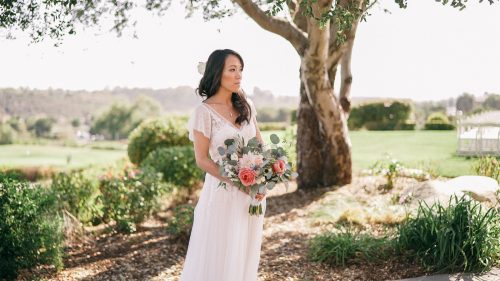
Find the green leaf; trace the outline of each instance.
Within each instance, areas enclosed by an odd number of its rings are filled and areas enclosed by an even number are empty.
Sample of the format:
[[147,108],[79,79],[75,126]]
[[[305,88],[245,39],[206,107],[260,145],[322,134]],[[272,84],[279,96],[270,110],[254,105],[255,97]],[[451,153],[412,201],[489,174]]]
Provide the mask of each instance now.
[[271,142],[274,144],[278,144],[280,141],[279,137],[275,134],[271,134],[270,137]]
[[225,149],[222,147],[218,147],[218,152],[222,157],[225,153]]

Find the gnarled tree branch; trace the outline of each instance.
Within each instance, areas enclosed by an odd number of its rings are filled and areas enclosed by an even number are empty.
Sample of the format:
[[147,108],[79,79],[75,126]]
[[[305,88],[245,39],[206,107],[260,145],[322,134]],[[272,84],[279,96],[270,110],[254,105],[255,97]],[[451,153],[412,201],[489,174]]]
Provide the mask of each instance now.
[[286,20],[268,15],[258,7],[258,5],[248,0],[234,0],[243,10],[249,16],[260,26],[264,29],[279,35],[288,40],[297,51],[299,55],[303,55],[308,45],[308,41],[306,35],[293,23]]

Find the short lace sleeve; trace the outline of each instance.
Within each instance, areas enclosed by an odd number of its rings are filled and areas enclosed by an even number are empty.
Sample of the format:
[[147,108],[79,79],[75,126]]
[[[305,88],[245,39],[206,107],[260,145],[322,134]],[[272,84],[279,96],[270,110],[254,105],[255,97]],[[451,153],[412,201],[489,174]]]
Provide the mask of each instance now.
[[210,138],[211,136],[211,116],[207,109],[201,103],[191,115],[189,119],[187,124],[188,134],[189,140],[194,141],[194,135],[193,131],[195,130],[201,132],[205,137]]

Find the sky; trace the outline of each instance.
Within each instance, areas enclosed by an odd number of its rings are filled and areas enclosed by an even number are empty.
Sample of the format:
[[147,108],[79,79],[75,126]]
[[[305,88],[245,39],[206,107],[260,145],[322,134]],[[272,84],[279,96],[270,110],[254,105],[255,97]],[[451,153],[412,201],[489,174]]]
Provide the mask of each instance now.
[[[241,54],[245,62],[242,87],[250,94],[255,86],[278,95],[298,95],[300,58],[286,40],[261,28],[241,11],[230,18],[205,22],[199,14],[187,19],[183,7],[174,3],[162,18],[143,12],[137,12],[138,25],[134,28],[139,38],[134,38],[130,29],[120,38],[114,33],[96,28],[80,28],[75,36],[67,36],[60,47],[54,47],[51,40],[31,44],[26,34],[16,33],[16,39],[10,40],[0,37],[0,87],[24,87],[40,89],[57,88],[72,90],[95,90],[118,87],[141,87],[157,89],[187,85],[195,88],[201,77],[197,70],[198,62],[205,61],[214,49],[229,48],[235,50]],[[500,3],[495,5],[471,3],[468,8],[462,11],[428,0],[410,1],[408,9],[401,10],[391,1],[378,1],[386,4],[375,6],[367,20],[359,26],[354,47],[352,61],[353,84],[351,94],[355,97],[384,97],[407,98],[415,100],[436,100],[456,97],[465,92],[479,96],[486,92],[500,93]],[[383,12],[384,8],[390,9],[391,14]]]

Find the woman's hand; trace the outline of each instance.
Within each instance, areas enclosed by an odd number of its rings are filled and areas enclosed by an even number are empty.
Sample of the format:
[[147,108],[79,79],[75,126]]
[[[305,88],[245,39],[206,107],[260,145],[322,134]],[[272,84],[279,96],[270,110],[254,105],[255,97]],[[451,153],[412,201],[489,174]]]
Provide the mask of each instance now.
[[262,201],[265,197],[266,196],[266,192],[262,193],[257,193],[255,197],[258,201]]

